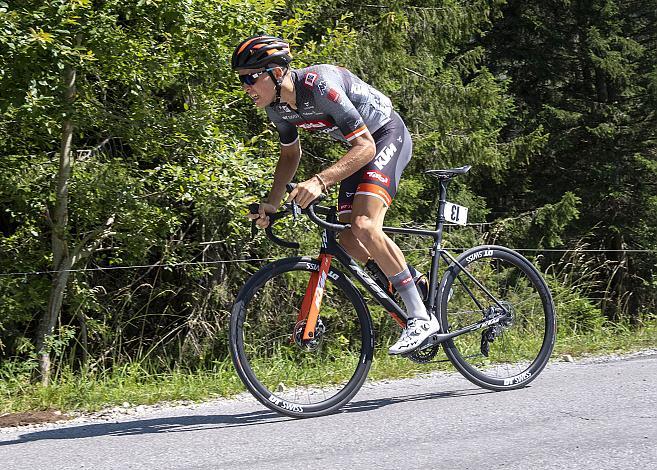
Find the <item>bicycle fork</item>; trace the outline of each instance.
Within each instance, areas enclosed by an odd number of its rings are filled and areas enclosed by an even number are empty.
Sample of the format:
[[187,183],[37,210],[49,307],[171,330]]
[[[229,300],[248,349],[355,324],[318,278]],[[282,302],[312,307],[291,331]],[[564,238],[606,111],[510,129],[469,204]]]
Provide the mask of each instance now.
[[306,319],[306,324],[304,330],[302,340],[306,341],[314,339],[315,330],[327,279],[333,256],[328,254],[320,254],[319,259],[319,267],[318,271],[314,271],[311,275],[297,320],[297,324]]

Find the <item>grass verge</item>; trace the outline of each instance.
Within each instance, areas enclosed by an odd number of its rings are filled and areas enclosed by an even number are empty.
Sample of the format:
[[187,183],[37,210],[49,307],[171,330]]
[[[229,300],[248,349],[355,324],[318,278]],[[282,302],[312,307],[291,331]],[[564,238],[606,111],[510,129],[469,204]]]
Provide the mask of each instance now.
[[[185,371],[174,371],[165,374],[155,373],[136,363],[102,373],[75,374],[66,370],[48,387],[30,383],[29,371],[7,364],[0,367],[0,414],[45,410],[58,410],[63,412],[78,411],[91,412],[114,406],[120,406],[127,402],[132,405],[149,404],[174,401],[199,401],[219,397],[229,397],[245,390],[236,375],[231,361],[227,358],[215,364],[212,370],[191,372]],[[559,334],[553,356],[554,361],[566,354],[576,358],[582,356],[632,352],[657,346],[657,319],[635,330],[615,324],[583,334],[574,333]],[[428,364],[416,364],[406,359],[388,356],[385,349],[379,344],[369,377],[373,380],[377,380],[409,377],[437,370],[450,371],[454,369],[448,361]],[[437,360],[446,359],[442,351],[436,356]]]

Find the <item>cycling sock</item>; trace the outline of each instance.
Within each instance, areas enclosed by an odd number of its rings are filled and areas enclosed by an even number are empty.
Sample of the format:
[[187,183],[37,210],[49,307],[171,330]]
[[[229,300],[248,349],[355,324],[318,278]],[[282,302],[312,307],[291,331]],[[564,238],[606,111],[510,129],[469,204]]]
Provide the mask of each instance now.
[[430,318],[420,296],[408,267],[403,271],[388,278],[402,299],[406,307],[409,318],[418,318],[424,320],[429,320]]

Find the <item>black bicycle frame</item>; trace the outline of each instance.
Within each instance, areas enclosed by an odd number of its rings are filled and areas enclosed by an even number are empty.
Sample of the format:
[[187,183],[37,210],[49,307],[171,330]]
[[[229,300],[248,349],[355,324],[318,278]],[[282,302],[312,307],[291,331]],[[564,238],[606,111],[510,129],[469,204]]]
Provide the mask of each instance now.
[[[413,235],[425,237],[432,237],[434,241],[431,250],[432,259],[429,278],[429,289],[428,310],[437,317],[438,306],[436,304],[437,300],[439,264],[441,258],[448,263],[452,262],[460,266],[463,271],[503,312],[491,318],[487,318],[453,332],[433,335],[429,343],[436,344],[466,333],[496,324],[508,314],[507,309],[475,278],[452,256],[441,247],[443,227],[445,222],[444,211],[446,200],[447,186],[450,180],[440,180],[440,192],[436,230],[432,230],[392,227],[383,227],[383,231],[387,233]],[[350,224],[339,224],[335,209],[328,210],[326,221],[319,219],[311,207],[305,211],[313,221],[323,227],[321,254],[333,256],[345,267],[374,298],[385,309],[392,315],[398,317],[404,325],[408,319],[408,315],[354,260],[337,241],[335,233],[350,228]],[[479,307],[483,309],[472,292],[466,287],[470,295]]]
[[[327,215],[327,224],[335,226],[336,230],[324,228],[322,235],[322,247],[320,253],[334,256],[342,265],[346,267],[365,289],[375,298],[377,302],[389,312],[396,315],[405,322],[408,318],[406,312],[371,278],[351,257],[337,241],[336,235],[338,231],[350,228],[350,224],[338,224],[336,212],[332,209]],[[387,233],[412,235],[426,237],[432,237],[434,241],[431,250],[432,260],[429,278],[429,290],[428,309],[435,315],[437,311],[436,298],[438,287],[438,277],[439,265],[441,256],[446,262],[457,262],[454,258],[441,248],[443,226],[445,222],[444,211],[448,181],[441,181],[438,215],[436,230],[429,230],[409,228],[389,227],[383,227],[383,231]],[[315,222],[322,221],[312,212],[308,215]]]

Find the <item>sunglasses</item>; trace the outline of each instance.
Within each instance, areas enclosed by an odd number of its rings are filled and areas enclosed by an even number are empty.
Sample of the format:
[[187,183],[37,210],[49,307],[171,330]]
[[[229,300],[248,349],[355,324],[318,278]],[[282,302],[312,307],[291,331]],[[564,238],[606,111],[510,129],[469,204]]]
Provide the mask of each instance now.
[[240,82],[243,84],[251,86],[255,84],[258,78],[272,69],[269,68],[262,71],[249,74],[242,74],[238,75]]

